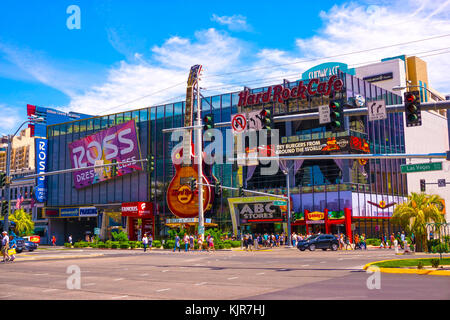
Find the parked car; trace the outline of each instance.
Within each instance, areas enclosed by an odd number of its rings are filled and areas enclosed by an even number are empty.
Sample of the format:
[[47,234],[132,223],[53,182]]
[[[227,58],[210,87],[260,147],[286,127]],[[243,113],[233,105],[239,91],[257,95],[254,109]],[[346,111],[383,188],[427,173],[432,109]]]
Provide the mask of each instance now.
[[300,240],[297,245],[297,248],[301,251],[305,251],[307,248],[311,251],[318,249],[326,250],[329,249],[336,251],[339,246],[338,239],[334,235],[326,234],[320,234],[316,235],[313,235],[304,240]]
[[21,237],[17,237],[15,238],[17,247],[16,250],[17,253],[21,253],[22,251],[26,250],[30,252],[35,250],[39,247],[38,246],[37,244],[30,241]]

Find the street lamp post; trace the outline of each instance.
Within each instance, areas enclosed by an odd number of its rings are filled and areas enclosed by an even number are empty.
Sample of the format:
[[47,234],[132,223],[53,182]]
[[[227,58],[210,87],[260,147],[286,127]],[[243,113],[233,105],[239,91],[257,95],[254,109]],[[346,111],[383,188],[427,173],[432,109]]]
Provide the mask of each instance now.
[[12,143],[12,140],[22,127],[25,124],[29,122],[32,123],[39,123],[45,120],[42,118],[33,118],[32,120],[28,120],[22,123],[13,135],[7,135],[7,144],[6,167],[6,172],[7,182],[5,188],[5,194],[8,205],[8,209],[5,214],[3,226],[3,231],[9,232],[9,216],[11,208],[10,185],[11,181],[10,172]]

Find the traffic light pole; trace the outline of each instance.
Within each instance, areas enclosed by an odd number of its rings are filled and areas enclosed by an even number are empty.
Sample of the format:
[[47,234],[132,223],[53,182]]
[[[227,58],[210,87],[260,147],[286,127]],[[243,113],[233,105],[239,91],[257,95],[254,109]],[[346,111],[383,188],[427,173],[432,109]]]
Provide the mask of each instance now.
[[5,187],[5,194],[7,202],[7,206],[8,208],[5,215],[3,223],[3,231],[9,232],[9,215],[11,208],[10,186],[10,164],[11,158],[12,140],[12,136],[8,135],[7,147],[6,168],[6,179],[7,179]]
[[[203,150],[202,145],[202,123],[201,110],[200,87],[197,80],[197,125],[196,132],[197,138],[196,149],[196,153],[198,168],[198,182],[202,183],[203,179],[203,170],[202,165],[203,159],[202,160],[203,153],[202,155]],[[198,209],[199,213],[198,214],[199,216],[198,233],[203,241],[204,239],[204,221],[203,198],[203,187],[198,187]]]

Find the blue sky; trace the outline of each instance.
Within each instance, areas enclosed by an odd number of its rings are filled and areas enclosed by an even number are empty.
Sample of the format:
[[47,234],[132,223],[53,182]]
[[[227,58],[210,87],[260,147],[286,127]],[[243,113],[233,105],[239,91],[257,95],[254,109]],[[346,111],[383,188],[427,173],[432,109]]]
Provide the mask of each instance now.
[[[0,111],[3,120],[0,124],[0,134],[11,133],[26,117],[26,103],[80,112],[101,114],[183,99],[187,74],[190,66],[200,62],[204,67],[204,78],[201,85],[206,88],[204,96],[238,90],[244,85],[255,86],[285,78],[298,78],[301,72],[325,60],[312,63],[296,63],[306,58],[314,58],[388,45],[450,33],[449,1],[373,1],[367,2],[329,1],[138,1],[1,1],[0,6]],[[352,64],[367,62],[401,54],[412,54],[435,49],[450,48],[450,37],[437,40],[390,48],[341,58],[340,62]],[[448,54],[440,54],[427,57],[431,85],[444,93],[450,92],[445,81],[449,64]],[[72,14],[65,12],[70,5],[77,5],[80,9],[81,29],[69,30],[66,23]],[[291,65],[222,77],[216,75],[234,71],[291,63]]]

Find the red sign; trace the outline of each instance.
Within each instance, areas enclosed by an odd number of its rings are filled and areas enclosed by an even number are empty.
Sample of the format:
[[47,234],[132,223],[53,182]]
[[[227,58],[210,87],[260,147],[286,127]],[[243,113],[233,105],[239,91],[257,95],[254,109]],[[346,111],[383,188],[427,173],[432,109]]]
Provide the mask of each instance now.
[[370,147],[367,141],[363,138],[355,137],[356,136],[351,136],[350,139],[350,147],[351,149],[361,151],[365,153],[370,153]]
[[251,94],[249,90],[240,91],[238,106],[246,106],[272,102],[276,102],[283,103],[284,101],[292,98],[307,99],[307,95],[311,96],[316,95],[325,95],[331,96],[333,91],[336,92],[342,91],[344,82],[335,75],[332,75],[327,82],[322,82],[318,79],[310,79],[308,85],[304,85],[304,81],[300,81],[298,86],[291,89],[282,87],[282,85],[272,86],[268,87],[267,91]]
[[29,241],[35,243],[40,243],[40,236],[36,235],[31,236],[29,237]]
[[153,204],[150,202],[131,202],[127,203],[122,203],[121,211],[123,216],[135,217],[142,218],[146,218],[153,217]]

